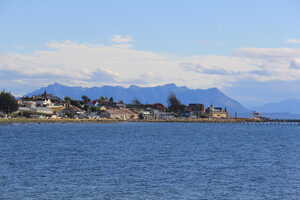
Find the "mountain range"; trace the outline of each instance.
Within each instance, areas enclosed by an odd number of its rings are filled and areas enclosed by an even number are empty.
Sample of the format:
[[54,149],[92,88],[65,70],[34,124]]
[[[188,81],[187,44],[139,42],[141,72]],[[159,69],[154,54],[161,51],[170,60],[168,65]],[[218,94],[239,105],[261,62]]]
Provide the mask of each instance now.
[[74,99],[81,99],[81,95],[85,95],[92,99],[96,99],[101,96],[112,97],[117,101],[122,100],[126,103],[129,103],[136,99],[143,103],[155,103],[159,102],[166,105],[168,96],[173,92],[181,102],[185,104],[194,103],[201,103],[207,106],[212,105],[220,107],[226,107],[228,111],[232,114],[236,112],[239,113],[249,113],[249,110],[235,100],[227,96],[218,89],[217,88],[203,89],[191,89],[186,87],[178,86],[174,84],[168,84],[159,86],[151,87],[147,87],[131,86],[127,88],[119,86],[107,86],[86,88],[84,87],[73,87],[55,83],[36,90],[26,95],[27,96],[37,95],[42,93],[45,91],[61,98],[66,96],[70,97]]
[[278,102],[271,103],[265,104],[261,106],[255,107],[254,110],[265,113],[287,113],[300,114],[300,99],[287,99],[289,100],[285,100]]

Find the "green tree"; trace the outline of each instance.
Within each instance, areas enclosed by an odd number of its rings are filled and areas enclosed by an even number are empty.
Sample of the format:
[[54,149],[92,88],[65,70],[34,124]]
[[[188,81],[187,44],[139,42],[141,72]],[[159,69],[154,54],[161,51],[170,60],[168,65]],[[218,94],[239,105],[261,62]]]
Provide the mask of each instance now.
[[103,105],[103,103],[104,105],[107,100],[107,97],[101,96],[98,100],[99,104]]
[[80,108],[81,106],[80,101],[76,100],[73,100],[73,98],[70,102],[71,105],[75,106]]
[[79,100],[75,100],[70,97],[66,96],[65,98],[64,96],[64,102],[67,104],[71,104],[69,105],[75,106],[80,108],[81,107],[80,102]]
[[65,103],[71,103],[72,99],[70,97],[66,96],[64,98]]
[[91,107],[90,106],[90,111],[93,112],[95,112],[99,110],[98,107],[93,107],[95,106]]
[[81,98],[84,104],[85,104],[91,101],[88,97],[88,96],[83,95]]
[[0,94],[0,111],[6,114],[9,114],[18,110],[18,105],[17,101],[13,95],[7,92],[3,91]]

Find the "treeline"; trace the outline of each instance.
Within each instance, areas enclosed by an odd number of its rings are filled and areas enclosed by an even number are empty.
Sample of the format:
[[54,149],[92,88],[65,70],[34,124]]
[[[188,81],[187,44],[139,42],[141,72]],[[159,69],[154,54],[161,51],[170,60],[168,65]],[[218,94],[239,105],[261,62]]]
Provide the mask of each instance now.
[[[76,100],[69,97],[68,96],[64,97],[64,102],[70,104],[70,105],[78,107],[84,109],[86,111],[98,111],[95,108],[90,106],[89,104],[93,102],[97,102],[101,105],[108,105],[113,106],[116,102],[115,103],[113,97],[108,98],[103,96],[102,95],[99,99],[93,100],[92,100],[87,96],[83,95],[81,98],[81,100]],[[123,103],[123,101],[119,102],[122,103]]]
[[4,113],[5,114],[9,114],[14,112],[18,110],[18,103],[16,99],[12,94],[8,92],[3,91],[1,92],[0,93],[0,112]]
[[[116,104],[117,102],[114,101],[113,97],[108,98],[103,96],[95,100],[91,100],[90,98],[86,96],[82,96],[81,99],[82,100],[75,100],[69,97],[65,97],[64,100],[66,102],[74,106],[80,107],[87,111],[92,109],[87,105],[87,104],[94,101],[98,102],[101,105],[105,105],[112,106]],[[176,97],[176,95],[172,93],[173,94],[170,94],[167,100],[168,105],[166,108],[167,111],[176,113],[180,113],[184,111],[186,107],[186,105],[182,104],[180,100]],[[139,107],[141,108],[145,108],[150,105],[141,103],[138,99],[134,99],[129,105],[141,106]],[[124,104],[124,102],[122,100],[117,103]]]

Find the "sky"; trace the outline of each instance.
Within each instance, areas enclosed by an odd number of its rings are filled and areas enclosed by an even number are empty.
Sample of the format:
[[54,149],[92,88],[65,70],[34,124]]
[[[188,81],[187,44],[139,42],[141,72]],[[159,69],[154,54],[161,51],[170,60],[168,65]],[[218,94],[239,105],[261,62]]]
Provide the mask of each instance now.
[[152,86],[171,83],[192,88],[217,88],[249,108],[271,102],[275,102],[287,99],[300,99],[300,0],[254,0],[250,1],[230,0],[212,0],[208,1],[190,0],[185,1],[167,0],[162,1],[154,0],[150,1],[132,0],[123,1],[81,0],[0,0],[0,88],[10,91],[16,95],[23,95],[33,90],[56,82],[67,85],[89,87],[107,85],[119,85],[127,87],[131,85]]

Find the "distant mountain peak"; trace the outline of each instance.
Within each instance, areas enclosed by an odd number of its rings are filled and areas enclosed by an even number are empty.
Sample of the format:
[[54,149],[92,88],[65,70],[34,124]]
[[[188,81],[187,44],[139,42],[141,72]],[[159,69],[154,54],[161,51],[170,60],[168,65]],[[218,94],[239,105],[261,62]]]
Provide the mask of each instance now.
[[129,88],[141,88],[138,86],[134,85],[130,85]]
[[178,86],[174,83],[170,83],[162,85],[162,87],[176,87]]
[[220,91],[218,88],[214,87],[213,88],[209,88],[209,90]]
[[66,86],[57,82],[53,82],[55,83],[49,85],[48,87],[51,86]]
[[255,107],[254,106],[254,110],[259,111],[257,112],[274,113],[285,113],[300,114],[300,99],[287,99],[279,102],[274,102],[265,104],[261,106]]

